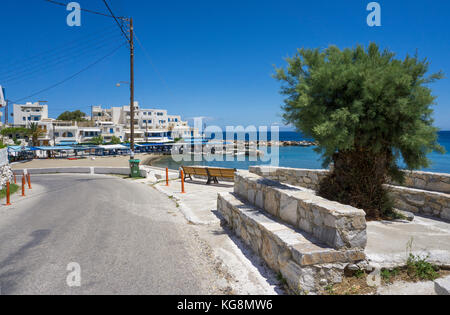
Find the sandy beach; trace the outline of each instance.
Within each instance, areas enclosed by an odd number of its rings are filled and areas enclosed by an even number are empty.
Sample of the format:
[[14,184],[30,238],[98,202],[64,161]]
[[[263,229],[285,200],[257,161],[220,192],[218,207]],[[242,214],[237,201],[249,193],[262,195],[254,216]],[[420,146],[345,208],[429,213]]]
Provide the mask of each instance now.
[[[85,167],[128,167],[130,156],[118,156],[116,157],[96,157],[92,157],[84,159],[75,160],[61,159],[37,159],[21,163],[16,163],[12,165],[12,170],[21,169],[44,168],[67,167],[78,167],[76,166]],[[161,157],[161,155],[149,154],[137,154],[134,158],[141,160],[141,165],[150,165],[151,162]]]

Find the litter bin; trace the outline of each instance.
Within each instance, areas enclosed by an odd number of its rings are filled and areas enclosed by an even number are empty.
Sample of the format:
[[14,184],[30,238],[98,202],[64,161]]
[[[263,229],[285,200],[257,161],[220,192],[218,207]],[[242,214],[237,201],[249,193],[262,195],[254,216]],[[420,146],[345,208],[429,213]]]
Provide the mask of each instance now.
[[139,160],[130,160],[130,173],[132,178],[136,178],[140,177],[140,171],[139,166],[141,161]]

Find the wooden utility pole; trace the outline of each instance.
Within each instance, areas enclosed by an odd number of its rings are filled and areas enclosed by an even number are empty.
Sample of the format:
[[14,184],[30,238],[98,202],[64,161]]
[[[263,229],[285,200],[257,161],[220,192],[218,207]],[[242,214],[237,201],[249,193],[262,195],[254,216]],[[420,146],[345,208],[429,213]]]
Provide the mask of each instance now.
[[134,121],[135,117],[134,96],[134,35],[133,22],[133,18],[130,18],[129,22],[130,26],[130,82],[130,107],[131,123],[130,130],[131,134],[130,145],[131,153],[134,154],[135,148],[135,131],[134,126],[135,128]]

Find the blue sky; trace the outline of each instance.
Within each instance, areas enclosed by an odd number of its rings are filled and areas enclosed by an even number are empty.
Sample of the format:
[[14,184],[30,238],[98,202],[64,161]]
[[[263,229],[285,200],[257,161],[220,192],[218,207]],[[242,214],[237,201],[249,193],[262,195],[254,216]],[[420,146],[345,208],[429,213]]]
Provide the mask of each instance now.
[[[432,72],[442,70],[448,78],[450,74],[450,18],[450,2],[445,0],[422,1],[414,0],[379,1],[382,9],[382,27],[369,28],[366,23],[368,0],[315,1],[267,0],[190,0],[155,1],[145,0],[108,0],[116,15],[133,16],[137,35],[151,58],[137,44],[136,59],[136,98],[145,108],[164,108],[175,114],[181,114],[185,119],[201,116],[209,118],[208,124],[224,125],[268,125],[281,122],[282,97],[279,93],[279,83],[272,78],[273,66],[285,66],[283,58],[293,54],[300,47],[324,47],[336,45],[342,48],[375,42],[398,53],[400,57],[418,50],[419,56],[430,58]],[[121,33],[112,19],[83,12],[81,27],[67,27],[65,8],[40,0],[2,0],[0,26],[2,42],[0,53],[0,85],[6,85],[8,99],[16,100],[55,84],[79,71],[115,49],[122,40]],[[89,113],[91,105],[120,106],[129,103],[128,86],[115,87],[116,82],[128,80],[128,50],[123,46],[118,52],[77,77],[28,101],[45,100],[49,102],[50,116],[56,116],[63,111],[79,109]],[[432,85],[438,104],[435,108],[436,126],[450,131],[450,99],[449,78]],[[78,0],[83,8],[107,12],[101,0]]]

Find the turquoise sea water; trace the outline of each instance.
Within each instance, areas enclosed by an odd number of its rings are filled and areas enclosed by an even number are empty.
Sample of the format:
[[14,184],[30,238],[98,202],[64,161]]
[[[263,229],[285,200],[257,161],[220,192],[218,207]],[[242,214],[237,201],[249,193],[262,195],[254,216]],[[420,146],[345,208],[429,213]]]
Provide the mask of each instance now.
[[[279,166],[286,167],[314,169],[318,169],[322,168],[322,162],[319,155],[315,153],[312,147],[279,147]],[[250,161],[247,156],[244,161],[238,161],[236,158],[235,161],[213,161],[209,162],[204,160],[202,161],[190,162],[186,161],[180,162],[175,162],[172,158],[168,156],[152,164],[161,167],[168,167],[172,169],[177,169],[182,165],[204,165],[241,169],[248,169],[249,166],[270,164],[272,162],[256,161]],[[439,143],[447,150],[446,154],[433,153],[429,155],[432,165],[423,171],[445,173],[450,173],[450,131],[439,132]],[[298,141],[306,139],[301,134],[293,132],[280,132],[280,141]]]

